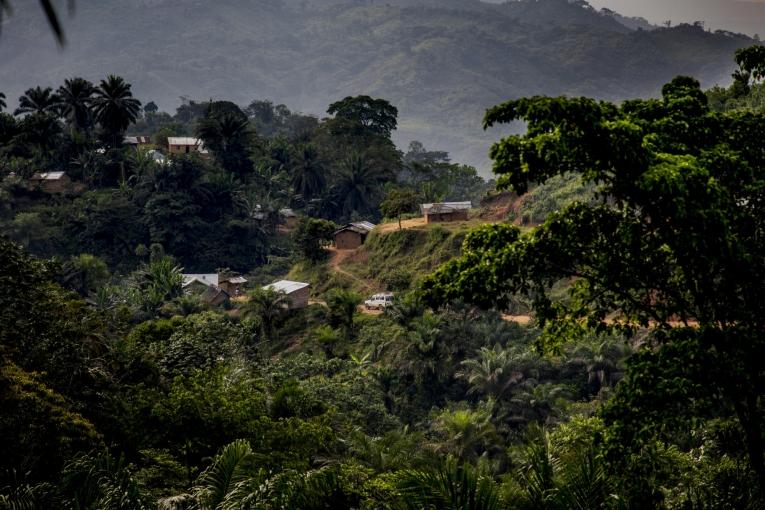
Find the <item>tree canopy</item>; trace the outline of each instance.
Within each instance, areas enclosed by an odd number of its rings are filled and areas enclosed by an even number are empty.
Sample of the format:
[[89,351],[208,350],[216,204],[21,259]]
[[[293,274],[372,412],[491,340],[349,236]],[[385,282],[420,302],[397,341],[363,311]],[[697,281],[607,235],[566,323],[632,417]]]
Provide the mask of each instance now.
[[[554,214],[539,228],[525,235],[512,226],[497,225],[479,229],[466,238],[462,257],[447,264],[425,282],[425,296],[435,305],[459,298],[486,307],[505,307],[515,294],[527,295],[532,301],[537,320],[545,330],[541,344],[556,349],[562,339],[582,334],[586,329],[632,331],[642,326],[652,331],[648,344],[656,350],[639,358],[640,374],[652,373],[651,379],[634,374],[620,389],[613,408],[607,415],[616,422],[621,445],[645,443],[671,421],[675,426],[707,413],[733,414],[744,431],[751,465],[765,494],[761,408],[765,370],[755,361],[765,354],[762,338],[765,296],[760,282],[765,271],[762,207],[765,164],[760,141],[765,134],[765,116],[748,112],[712,113],[697,80],[680,76],[663,87],[661,100],[631,100],[619,106],[589,99],[536,97],[509,101],[488,110],[484,122],[486,127],[518,120],[527,122],[527,133],[505,137],[490,149],[499,185],[523,193],[532,184],[572,172],[597,185],[597,203],[575,203]],[[570,282],[567,300],[554,299],[550,289],[561,280]],[[654,399],[643,398],[645,391],[653,392]],[[686,400],[694,399],[698,406],[688,406]]]

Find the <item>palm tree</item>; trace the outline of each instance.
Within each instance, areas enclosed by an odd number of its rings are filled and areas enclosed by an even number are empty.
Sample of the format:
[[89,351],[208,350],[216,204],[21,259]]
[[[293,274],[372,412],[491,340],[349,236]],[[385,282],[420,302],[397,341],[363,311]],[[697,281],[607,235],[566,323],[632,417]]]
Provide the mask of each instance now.
[[249,157],[250,142],[252,135],[248,118],[242,112],[228,111],[217,114],[210,111],[200,123],[196,134],[203,140],[206,147],[212,150],[221,166],[228,171],[236,174],[244,181],[252,170],[252,164]]
[[235,504],[240,503],[250,492],[250,483],[253,477],[258,472],[255,468],[255,456],[249,443],[245,440],[238,440],[226,446],[222,450],[215,458],[212,465],[201,474],[193,490],[194,496],[200,510],[215,510],[223,508],[241,508]]
[[410,466],[414,460],[418,459],[420,450],[419,445],[422,439],[422,433],[411,433],[406,425],[401,429],[389,431],[382,436],[374,437],[367,436],[360,430],[356,430],[351,436],[350,450],[355,458],[370,468],[376,473],[393,472]]
[[404,471],[398,483],[398,488],[402,498],[401,503],[403,508],[412,510],[431,509],[454,510],[498,510],[502,507],[498,489],[495,483],[491,478],[481,475],[468,464],[459,464],[455,458],[448,458],[436,467],[429,470],[412,470]]
[[527,440],[520,453],[516,473],[516,480],[518,484],[514,499],[519,499],[525,503],[525,508],[544,510],[554,508],[560,508],[556,499],[558,493],[556,479],[556,474],[560,468],[560,460],[553,455],[549,433],[540,427],[535,426],[530,428],[526,435]]
[[[184,495],[173,497],[180,505],[187,505],[193,500],[191,507],[200,510],[214,510],[256,508],[347,508],[351,506],[341,487],[335,470],[323,468],[302,473],[287,469],[273,475],[258,467],[256,463],[258,458],[246,440],[237,440],[223,448],[215,458],[211,466],[201,474],[192,490],[192,496]],[[168,500],[163,500],[163,508],[169,507]]]
[[89,185],[93,185],[96,180],[96,177],[101,175],[102,169],[106,166],[107,162],[106,156],[96,151],[84,151],[70,162],[72,166],[80,169],[82,180]]
[[106,80],[102,80],[99,86],[94,91],[95,96],[92,103],[95,119],[111,137],[113,147],[120,146],[122,137],[128,126],[136,120],[140,111],[141,103],[133,97],[130,84],[126,83],[123,78],[113,75],[109,75]]
[[520,424],[532,422],[550,424],[558,422],[562,416],[565,416],[565,408],[571,395],[569,390],[564,386],[551,383],[538,384],[535,379],[526,379],[519,387],[510,402],[513,413],[511,421]]
[[481,348],[477,358],[466,360],[461,363],[462,369],[457,372],[457,377],[465,380],[470,386],[469,393],[478,393],[492,397],[498,401],[508,396],[510,390],[526,378],[533,363],[530,353],[518,353],[503,349],[497,344],[491,349],[485,347]]
[[7,107],[7,105],[5,101],[6,97],[4,93],[0,92],[0,111],[1,111]]
[[454,455],[462,460],[472,460],[477,458],[485,452],[488,445],[493,444],[496,433],[492,420],[492,410],[494,403],[490,402],[481,404],[474,410],[466,408],[442,411],[437,417],[431,426],[441,439],[432,445],[435,451]]
[[426,308],[420,296],[416,293],[412,292],[407,294],[400,298],[395,299],[392,305],[385,308],[385,315],[389,317],[395,322],[404,327],[409,327],[411,323],[415,318],[423,316]]
[[52,114],[57,115],[59,100],[58,96],[54,94],[51,87],[42,88],[38,87],[27,89],[24,94],[19,99],[19,107],[14,111],[14,115],[19,115],[32,113],[47,114]]
[[370,162],[360,153],[354,151],[343,161],[334,191],[344,215],[348,216],[353,212],[366,213],[370,211],[381,192],[380,185],[385,179],[384,173]]
[[132,476],[129,466],[123,457],[116,459],[106,452],[96,456],[80,455],[67,464],[64,469],[62,485],[63,491],[73,495],[70,503],[72,508],[97,508],[107,510],[133,509],[142,510],[152,508],[148,498],[142,491],[139,485]]
[[331,358],[334,345],[340,340],[340,333],[329,325],[325,325],[316,328],[313,330],[311,335],[313,339],[324,351],[327,358]]
[[275,291],[271,289],[257,289],[249,293],[249,299],[246,304],[242,307],[242,315],[245,317],[253,315],[259,318],[261,323],[262,332],[266,341],[272,340],[273,328],[277,319],[284,311],[286,307],[288,298],[284,293]]
[[68,121],[73,130],[82,131],[89,129],[92,123],[92,113],[90,109],[92,98],[95,88],[92,83],[82,78],[77,77],[75,78],[67,79],[64,84],[58,90],[58,95],[61,113]]
[[303,144],[298,149],[299,156],[292,169],[292,184],[294,192],[300,196],[305,203],[307,203],[322,192],[326,184],[326,179],[324,173],[324,168],[318,157],[318,154],[314,146],[310,144]]
[[40,154],[47,155],[57,147],[62,133],[62,127],[59,121],[53,115],[42,113],[34,113],[25,117],[20,123],[21,133],[18,138],[19,142],[30,145],[36,149]]
[[508,496],[522,508],[545,510],[550,509],[564,509],[581,510],[599,508],[622,508],[614,494],[614,488],[603,463],[591,444],[587,445],[570,445],[563,451],[555,447],[549,433],[540,426],[532,425],[525,434],[525,445],[512,449],[517,467],[511,482],[507,487]]
[[183,269],[175,264],[171,256],[162,256],[152,260],[137,271],[135,278],[135,286],[140,293],[144,310],[148,312],[155,312],[164,302],[172,300],[180,296],[182,292],[183,277],[182,273]]
[[346,340],[352,340],[354,332],[354,323],[353,319],[359,305],[362,301],[362,297],[357,293],[353,291],[341,289],[333,289],[327,294],[326,301],[330,310],[331,318],[346,331]]
[[171,309],[174,314],[185,317],[191,315],[201,312],[205,308],[198,295],[188,295],[184,294],[175,298],[172,302],[172,306]]

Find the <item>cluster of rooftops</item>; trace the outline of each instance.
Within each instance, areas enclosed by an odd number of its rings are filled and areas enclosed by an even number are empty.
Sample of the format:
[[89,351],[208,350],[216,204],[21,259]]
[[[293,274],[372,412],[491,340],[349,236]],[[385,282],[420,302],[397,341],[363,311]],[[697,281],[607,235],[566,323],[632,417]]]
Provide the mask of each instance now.
[[[182,287],[186,294],[197,294],[204,303],[214,306],[226,303],[232,297],[236,297],[244,294],[244,287],[249,281],[243,276],[226,276],[215,273],[184,273]],[[263,287],[264,288],[283,293],[290,299],[288,305],[291,309],[307,306],[310,283],[281,280]]]

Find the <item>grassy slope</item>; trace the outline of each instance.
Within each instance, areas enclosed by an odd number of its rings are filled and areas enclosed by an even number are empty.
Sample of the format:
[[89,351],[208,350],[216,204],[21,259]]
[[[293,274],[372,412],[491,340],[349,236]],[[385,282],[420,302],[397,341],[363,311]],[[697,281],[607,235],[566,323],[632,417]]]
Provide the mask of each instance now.
[[399,284],[393,284],[393,288],[400,291],[414,286],[418,279],[429,273],[443,263],[459,255],[462,242],[468,231],[482,223],[479,219],[466,222],[434,225],[402,230],[374,230],[364,245],[354,252],[340,253],[344,260],[338,265],[338,269],[333,268],[333,259],[315,265],[300,263],[294,267],[286,278],[313,283],[313,295],[318,296],[333,287],[351,288],[365,295],[391,288],[391,279],[395,277]]

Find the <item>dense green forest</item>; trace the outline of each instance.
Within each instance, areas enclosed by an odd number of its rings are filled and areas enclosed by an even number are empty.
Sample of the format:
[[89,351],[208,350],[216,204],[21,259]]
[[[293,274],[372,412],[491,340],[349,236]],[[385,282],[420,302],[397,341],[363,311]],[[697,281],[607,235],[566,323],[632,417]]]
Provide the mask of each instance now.
[[10,0],[14,13],[0,35],[0,71],[3,91],[15,98],[32,84],[52,86],[73,75],[95,81],[111,71],[133,83],[137,94],[167,110],[175,109],[181,95],[195,100],[228,99],[243,105],[255,97],[289,105],[290,109],[321,115],[336,98],[361,94],[386,98],[400,109],[400,122],[395,141],[404,148],[414,139],[430,147],[448,147],[455,159],[489,171],[488,148],[499,132],[482,132],[480,120],[484,110],[506,99],[534,95],[580,95],[611,100],[659,96],[661,86],[679,73],[698,77],[706,87],[727,84],[734,66],[729,56],[737,49],[755,43],[746,35],[705,29],[701,24],[654,27],[621,22],[612,14],[599,12],[580,0],[518,0],[496,3],[472,0],[215,0],[214,5],[194,0],[76,0],[76,16],[58,5],[62,26],[77,37],[67,37],[66,51],[59,52],[36,1]]
[[[485,125],[525,120],[527,133],[502,138],[491,149],[497,181],[485,182],[472,167],[451,162],[449,153],[415,142],[400,152],[390,139],[398,124],[398,109],[387,100],[360,95],[336,99],[321,120],[263,100],[187,102],[171,114],[134,97],[130,83],[113,74],[96,83],[71,77],[55,89],[33,85],[16,102],[2,94],[0,121],[0,415],[0,508],[145,509],[647,509],[761,508],[765,499],[765,424],[763,420],[763,217],[765,47],[754,46],[737,52],[733,86],[704,91],[696,79],[681,75],[664,86],[661,99],[636,99],[617,104],[584,98],[538,96],[506,102],[487,111]],[[240,297],[217,305],[184,288],[184,272],[245,276],[249,283]],[[470,201],[476,206],[464,223],[408,226],[419,202]],[[346,261],[327,247],[337,226],[359,220],[383,222]],[[304,308],[290,309],[284,295],[261,286],[289,276],[311,282],[311,299]],[[394,304],[380,313],[361,313],[360,302],[377,289],[396,291]],[[179,153],[177,136],[200,139]]]

